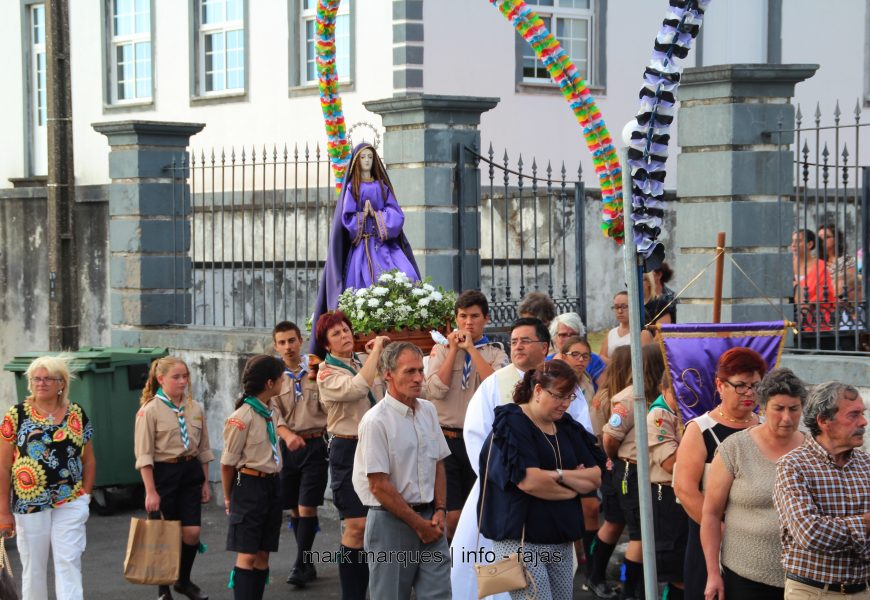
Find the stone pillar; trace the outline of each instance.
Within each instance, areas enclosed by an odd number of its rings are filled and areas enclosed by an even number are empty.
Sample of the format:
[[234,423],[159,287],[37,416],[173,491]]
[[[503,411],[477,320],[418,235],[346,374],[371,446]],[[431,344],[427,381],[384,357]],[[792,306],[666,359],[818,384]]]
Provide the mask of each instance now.
[[[787,303],[792,294],[791,260],[788,248],[793,227],[792,206],[786,197],[794,192],[793,154],[785,138],[780,145],[765,132],[793,128],[795,109],[789,102],[796,84],[813,76],[819,65],[794,65],[732,64],[685,69],[679,90],[678,141],[681,151],[678,157],[677,189],[679,197],[675,243],[680,256],[680,280],[686,282],[714,259],[717,231],[727,232],[726,246],[735,260],[778,307],[780,298]],[[779,317],[749,280],[725,257],[721,322],[775,321]],[[680,322],[711,322],[715,269],[712,265],[684,295],[679,310]],[[786,308],[786,319],[792,313]]]
[[[133,121],[94,123],[93,128],[107,137],[111,150],[109,156],[109,174],[111,181],[109,196],[110,299],[112,327],[117,329],[189,323],[191,314],[191,302],[189,286],[191,266],[188,254],[190,241],[190,193],[186,182],[187,174],[174,186],[173,177],[183,176],[181,171],[171,172],[169,168],[174,159],[179,168],[191,136],[202,130],[205,124],[146,121]],[[119,337],[113,331],[113,340]]]
[[431,277],[434,283],[458,290],[480,288],[479,229],[479,210],[480,192],[479,171],[472,157],[461,148],[468,147],[480,148],[480,115],[498,105],[499,98],[489,98],[422,94],[364,102],[366,108],[382,117],[385,130],[382,154],[405,217],[404,231],[410,242],[423,277]]

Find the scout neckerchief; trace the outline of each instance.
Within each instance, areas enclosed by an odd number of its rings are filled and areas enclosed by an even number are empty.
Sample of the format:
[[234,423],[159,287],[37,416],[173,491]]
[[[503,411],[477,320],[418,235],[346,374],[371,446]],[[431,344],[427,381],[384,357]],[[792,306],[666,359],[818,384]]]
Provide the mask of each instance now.
[[177,415],[181,439],[184,446],[185,450],[189,450],[190,442],[186,422],[184,415],[184,407],[183,400],[181,406],[177,407],[168,399],[161,387],[156,391],[156,396]]
[[277,438],[272,416],[272,411],[264,406],[260,400],[254,397],[249,396],[244,398],[244,403],[250,406],[255,412],[266,420],[268,435],[272,450],[272,457],[277,465],[279,461]]
[[[354,375],[358,372],[342,361],[335,357],[331,353],[327,353],[325,360],[326,364],[336,367],[342,368]],[[377,403],[370,389],[367,396],[372,407]],[[355,364],[362,364],[355,352],[353,354],[353,360]]]
[[294,381],[295,393],[297,398],[302,397],[302,392],[301,381],[303,377],[308,373],[300,364],[299,370],[300,372],[298,376],[290,369],[285,366],[285,374],[289,377]]
[[[461,388],[463,390],[467,390],[470,378],[472,366],[470,354],[466,351],[464,360],[464,364],[462,373]],[[480,348],[490,343],[489,339],[485,334],[474,345],[475,348]]]

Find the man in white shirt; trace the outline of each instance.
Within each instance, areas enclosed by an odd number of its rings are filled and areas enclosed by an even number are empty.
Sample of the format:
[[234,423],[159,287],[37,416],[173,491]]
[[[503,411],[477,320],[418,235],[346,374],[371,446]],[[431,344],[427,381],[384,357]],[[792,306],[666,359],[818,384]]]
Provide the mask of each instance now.
[[[510,342],[512,363],[496,372],[482,383],[470,401],[466,414],[464,428],[464,438],[469,459],[474,469],[478,472],[480,451],[492,428],[495,407],[512,402],[514,388],[527,370],[539,368],[545,361],[550,342],[550,334],[543,322],[535,318],[520,318],[512,324]],[[483,562],[478,557],[481,551],[485,552],[492,549],[492,542],[482,536],[477,544],[478,528],[477,508],[479,493],[479,481],[471,491],[463,509],[451,549],[453,560],[451,575],[451,585],[454,598],[474,598],[477,594],[477,581],[472,567],[475,562]],[[567,413],[591,433],[592,429],[586,400],[578,386],[575,390],[576,398],[569,406]],[[505,593],[498,598],[508,598]]]
[[369,568],[369,597],[381,600],[402,600],[410,598],[412,588],[418,600],[450,598],[449,570],[450,558],[445,534],[446,520],[446,476],[443,462],[450,452],[440,428],[437,411],[430,402],[419,398],[424,381],[423,355],[417,347],[407,342],[389,344],[382,352],[378,369],[388,388],[384,398],[364,415],[359,426],[359,440],[354,459],[353,486],[363,504],[369,507],[364,538],[364,546]]

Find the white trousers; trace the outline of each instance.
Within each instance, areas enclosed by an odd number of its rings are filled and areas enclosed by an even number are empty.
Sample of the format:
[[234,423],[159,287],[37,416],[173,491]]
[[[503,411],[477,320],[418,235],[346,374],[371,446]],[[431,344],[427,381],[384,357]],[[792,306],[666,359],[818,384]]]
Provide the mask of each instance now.
[[53,556],[56,600],[83,600],[81,568],[81,557],[86,545],[86,524],[89,514],[90,495],[84,495],[77,499],[54,508],[28,514],[15,514],[17,546],[22,564],[22,600],[48,600],[47,570],[49,552],[50,548]]

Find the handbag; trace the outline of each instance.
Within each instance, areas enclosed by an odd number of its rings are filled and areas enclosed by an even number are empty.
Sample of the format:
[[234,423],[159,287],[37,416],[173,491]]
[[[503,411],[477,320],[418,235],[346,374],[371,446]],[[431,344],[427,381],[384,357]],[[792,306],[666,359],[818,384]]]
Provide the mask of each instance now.
[[[536,598],[536,587],[533,579],[526,573],[519,551],[492,563],[475,563],[473,567],[476,574],[479,600],[491,595],[527,588],[531,582],[532,598]],[[481,498],[478,523],[478,531],[476,547],[480,548],[480,526],[482,519],[488,476],[488,469],[491,456],[493,442],[491,438],[481,490]],[[520,548],[524,546],[525,525],[523,527]]]
[[167,585],[175,583],[179,578],[181,549],[181,522],[165,520],[161,512],[160,519],[147,519],[132,518],[130,528],[124,565],[124,577],[131,583],[151,585]]
[[0,600],[19,600],[9,559],[5,546],[6,535],[0,533]]

